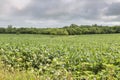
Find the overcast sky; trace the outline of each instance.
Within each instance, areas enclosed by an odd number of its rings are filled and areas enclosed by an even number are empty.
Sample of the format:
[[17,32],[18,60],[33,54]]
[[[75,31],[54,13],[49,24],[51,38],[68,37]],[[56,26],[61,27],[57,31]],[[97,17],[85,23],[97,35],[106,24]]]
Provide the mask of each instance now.
[[103,25],[120,25],[120,0],[0,0],[0,26],[6,26],[10,24],[14,26],[35,27],[63,27],[63,26],[72,24],[72,23],[80,25],[96,24]]

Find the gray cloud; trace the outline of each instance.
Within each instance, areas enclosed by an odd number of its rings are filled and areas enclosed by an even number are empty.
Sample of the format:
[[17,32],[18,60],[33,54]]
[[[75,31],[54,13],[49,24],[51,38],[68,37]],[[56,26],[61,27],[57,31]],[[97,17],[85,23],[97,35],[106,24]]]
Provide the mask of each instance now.
[[[119,22],[120,20],[120,2],[113,2],[113,3],[108,5],[104,14],[104,15],[108,17],[108,18],[111,17],[110,21],[115,22]],[[109,21],[109,20],[108,19],[108,21]]]
[[[102,8],[104,8],[106,4],[105,3],[105,2],[101,0],[102,1],[91,0],[93,1],[87,0],[71,0],[71,2],[64,2],[64,0],[50,0],[52,1],[46,0],[34,0],[33,2],[24,9],[20,11],[15,11],[17,12],[16,14],[20,16],[29,16],[36,19],[61,19],[59,20],[63,19],[61,20],[67,19],[71,19],[75,18],[73,19],[80,18],[91,19],[95,19],[99,17],[100,12]],[[65,0],[67,1],[69,0]]]
[[[16,25],[21,25],[21,24],[26,26],[27,25],[36,26],[40,26],[44,27],[45,26],[49,27],[53,26],[54,27],[68,25],[72,23],[81,24],[94,24],[96,23],[101,24],[105,24],[105,22],[111,22],[117,20],[115,21],[120,21],[116,18],[119,17],[120,12],[119,9],[120,6],[119,5],[120,3],[116,2],[114,1],[116,0],[30,0],[32,1],[23,8],[21,9],[17,8],[20,6],[15,7],[16,5],[13,6],[12,4],[8,6],[5,5],[10,3],[9,2],[11,1],[7,0],[0,0],[1,1],[0,6],[0,11],[1,9],[0,16],[0,21],[1,21],[0,25],[7,23],[5,24],[11,23]],[[118,16],[114,18],[112,18],[108,16]],[[112,4],[110,3],[115,2]],[[109,17],[109,19],[107,18]]]
[[110,5],[109,6],[107,10],[106,15],[111,16],[116,16],[120,15],[120,2],[118,3],[113,3]]

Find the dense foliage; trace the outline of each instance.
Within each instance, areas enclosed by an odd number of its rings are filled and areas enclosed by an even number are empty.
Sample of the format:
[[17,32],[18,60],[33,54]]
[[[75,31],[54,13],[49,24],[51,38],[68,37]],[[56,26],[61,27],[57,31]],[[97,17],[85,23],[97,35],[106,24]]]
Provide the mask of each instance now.
[[11,26],[13,25],[8,25],[8,27],[6,28],[0,28],[0,33],[6,33],[17,34],[21,34],[19,33],[24,34],[43,34],[58,35],[73,35],[88,34],[103,34],[116,33],[120,33],[120,26],[102,26],[96,25],[96,24],[91,26],[87,25],[82,26],[84,25],[79,26],[75,24],[71,24],[70,26],[66,26],[62,28],[23,28],[25,27],[21,28],[16,28]]
[[78,80],[120,80],[120,34],[112,34],[94,35],[90,35],[70,36],[56,36],[50,35],[52,36],[42,35],[30,35],[26,34],[22,35],[5,34],[1,34],[0,37],[0,55],[3,65],[4,63],[4,68],[6,68],[6,70],[13,71],[15,70],[22,71],[26,70],[36,74],[43,80],[73,80],[71,79]]

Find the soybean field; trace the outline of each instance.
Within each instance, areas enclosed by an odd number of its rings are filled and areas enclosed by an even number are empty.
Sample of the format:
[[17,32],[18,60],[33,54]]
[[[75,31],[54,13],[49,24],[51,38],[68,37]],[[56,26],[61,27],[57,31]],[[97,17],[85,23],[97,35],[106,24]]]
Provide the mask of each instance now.
[[[55,35],[49,35],[29,34],[18,34],[20,35],[12,34],[0,34],[0,68],[5,70],[4,71],[0,70],[0,76],[2,80],[120,80],[120,34],[104,34],[84,35],[71,35],[67,36]],[[1,74],[5,72],[5,75]],[[15,75],[13,77],[12,73],[13,74]],[[22,74],[23,76],[18,76],[21,75]],[[17,75],[18,77],[14,77]],[[16,74],[19,73],[20,73],[20,74]],[[28,75],[26,76],[23,75]]]

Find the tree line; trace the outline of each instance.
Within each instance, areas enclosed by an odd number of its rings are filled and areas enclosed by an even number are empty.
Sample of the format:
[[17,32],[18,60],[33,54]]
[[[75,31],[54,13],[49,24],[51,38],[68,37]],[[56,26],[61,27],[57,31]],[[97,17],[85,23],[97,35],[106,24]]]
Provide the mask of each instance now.
[[40,34],[55,35],[74,35],[89,34],[107,34],[116,33],[120,33],[120,26],[101,26],[96,24],[92,25],[81,25],[79,26],[75,24],[71,24],[70,26],[65,26],[61,28],[28,28],[24,27],[18,28],[11,26],[13,25],[8,25],[8,26],[7,28],[1,27],[0,28],[0,33],[3,34]]

